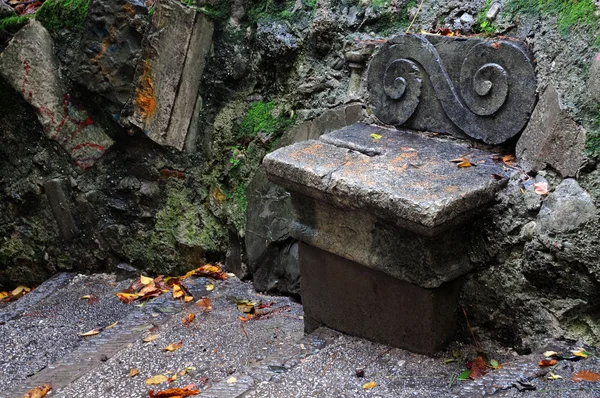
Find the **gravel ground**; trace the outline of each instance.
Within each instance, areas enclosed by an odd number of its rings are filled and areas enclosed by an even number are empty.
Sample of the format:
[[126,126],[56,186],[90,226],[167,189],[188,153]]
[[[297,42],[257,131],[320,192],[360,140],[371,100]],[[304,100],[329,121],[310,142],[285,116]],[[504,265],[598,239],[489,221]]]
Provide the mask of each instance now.
[[[570,379],[575,372],[589,370],[600,373],[600,359],[592,347],[585,348],[593,355],[578,361],[559,361],[554,368],[542,368],[537,365],[545,349],[567,353],[582,344],[573,342],[556,342],[533,354],[521,356],[492,342],[485,343],[478,349],[473,345],[456,342],[432,358],[349,336],[326,328],[321,328],[309,335],[303,335],[302,306],[288,298],[262,295],[255,292],[251,284],[233,278],[223,281],[210,281],[204,277],[185,281],[196,300],[185,304],[166,294],[140,307],[122,304],[113,294],[129,286],[130,280],[116,283],[111,275],[78,276],[56,283],[57,291],[39,289],[43,297],[32,296],[18,306],[14,303],[0,310],[8,320],[0,329],[0,396],[14,398],[23,395],[17,388],[5,395],[7,389],[44,379],[55,384],[55,389],[47,396],[63,398],[146,398],[149,391],[193,385],[205,397],[285,398],[290,397],[478,397],[490,395],[508,397],[600,397],[600,383],[585,382],[575,383]],[[477,357],[477,351],[483,351],[504,366],[475,381],[457,381],[456,377],[464,371],[467,360]],[[242,322],[236,301],[242,299],[271,304],[271,309],[278,309],[269,317]],[[119,320],[118,326],[83,340],[78,334],[98,326],[105,326]],[[170,377],[177,374],[176,380],[155,385],[146,384],[149,378],[159,375]],[[201,297],[211,298],[212,310],[208,312],[194,303]],[[534,391],[519,391],[512,385],[519,380],[530,383]],[[93,292],[100,300],[95,304],[88,304],[81,296]],[[182,348],[172,352],[163,351],[164,346],[182,341]],[[196,317],[187,328],[181,322],[192,312]],[[547,380],[550,371],[564,378],[557,380]],[[143,342],[143,338],[155,334],[159,337],[150,342]],[[365,383],[376,382],[372,389],[363,389]],[[207,292],[206,285],[214,283],[215,289]],[[11,307],[19,309],[19,313],[9,313]],[[130,376],[131,369],[137,369],[138,375]]]

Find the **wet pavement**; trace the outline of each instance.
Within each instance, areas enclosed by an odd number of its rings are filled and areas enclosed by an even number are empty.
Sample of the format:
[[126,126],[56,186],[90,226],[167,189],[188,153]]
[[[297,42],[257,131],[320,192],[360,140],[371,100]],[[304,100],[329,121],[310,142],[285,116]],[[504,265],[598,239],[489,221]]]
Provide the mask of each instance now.
[[[543,350],[523,357],[490,341],[478,348],[503,366],[491,371],[478,380],[457,381],[467,361],[476,357],[478,349],[471,344],[456,342],[432,358],[349,336],[324,327],[304,336],[302,306],[288,298],[256,294],[251,284],[232,278],[217,282],[204,278],[190,278],[184,282],[195,299],[188,303],[173,298],[170,292],[140,306],[120,302],[114,294],[125,289],[132,280],[117,282],[112,274],[87,276],[63,274],[15,302],[0,308],[0,319],[5,319],[0,326],[0,398],[18,398],[34,386],[50,382],[54,387],[48,397],[147,398],[149,390],[190,387],[201,390],[201,397],[469,397],[491,396],[514,397],[600,397],[600,382],[574,382],[570,379],[575,372],[588,370],[600,373],[600,359],[592,347],[584,347],[591,355],[578,361],[560,360],[554,367],[539,367]],[[246,315],[235,305],[241,299],[265,304],[270,315],[259,319],[239,320]],[[562,341],[551,344],[545,349],[568,353],[582,344]],[[91,337],[80,337],[79,333],[116,322],[115,326]],[[194,304],[201,297],[211,298],[212,310]],[[160,375],[171,379],[155,385],[147,384],[147,380]],[[90,303],[80,297],[92,293],[98,297],[98,302]],[[172,352],[164,351],[165,346],[180,342],[181,348]],[[187,326],[183,326],[183,319],[193,313],[196,318]],[[550,372],[563,378],[549,381]],[[150,335],[158,335],[154,341],[143,342]],[[207,291],[208,284],[214,284],[214,290]],[[363,388],[366,384],[376,385],[370,389]]]

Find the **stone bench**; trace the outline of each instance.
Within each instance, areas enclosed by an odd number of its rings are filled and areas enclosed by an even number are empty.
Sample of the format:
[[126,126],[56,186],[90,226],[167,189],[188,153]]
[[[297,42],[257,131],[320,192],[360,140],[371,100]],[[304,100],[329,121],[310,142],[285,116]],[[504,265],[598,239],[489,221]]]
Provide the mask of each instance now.
[[[286,146],[266,156],[263,162],[269,179],[290,192],[295,214],[292,236],[300,241],[301,294],[305,312],[305,327],[308,332],[322,324],[348,333],[420,353],[433,354],[452,338],[456,323],[456,309],[461,277],[473,268],[468,256],[472,220],[482,213],[506,183],[501,166],[495,161],[492,153],[472,148],[467,141],[450,140],[409,131],[364,124],[355,124],[313,140]],[[512,42],[403,35],[392,39],[377,52],[369,66],[368,79],[371,109],[385,123],[423,129],[437,126],[439,132],[478,139],[491,144],[501,143],[517,134],[527,121],[535,101],[535,79],[531,62],[524,48]],[[466,156],[474,166],[460,168],[450,160]]]

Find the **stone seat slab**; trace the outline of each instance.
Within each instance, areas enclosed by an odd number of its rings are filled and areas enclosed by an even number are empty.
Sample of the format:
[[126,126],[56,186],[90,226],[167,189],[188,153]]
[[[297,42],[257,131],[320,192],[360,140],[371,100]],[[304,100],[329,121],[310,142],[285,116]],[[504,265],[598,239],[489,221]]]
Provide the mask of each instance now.
[[[506,183],[506,178],[498,179],[491,175],[503,175],[502,167],[493,161],[493,154],[454,142],[420,135],[410,132],[364,124],[355,124],[322,136],[319,140],[313,140],[294,144],[280,149],[266,156],[264,162],[269,178],[274,182],[291,191],[345,208],[368,211],[377,217],[407,230],[426,236],[434,236],[471,218],[494,199],[495,195]],[[461,168],[450,160],[466,156],[474,166]]]

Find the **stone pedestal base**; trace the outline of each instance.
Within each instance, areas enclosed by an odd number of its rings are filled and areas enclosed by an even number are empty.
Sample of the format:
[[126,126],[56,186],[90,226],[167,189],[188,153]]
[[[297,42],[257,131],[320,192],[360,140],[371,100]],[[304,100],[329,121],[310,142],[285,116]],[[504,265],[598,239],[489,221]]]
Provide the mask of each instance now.
[[418,353],[432,355],[444,347],[452,338],[455,330],[457,298],[460,283],[456,281],[448,282],[435,289],[428,289],[402,281],[378,271],[306,244],[301,242],[299,248],[302,300],[305,313],[305,332],[310,332],[322,324],[343,332]]

